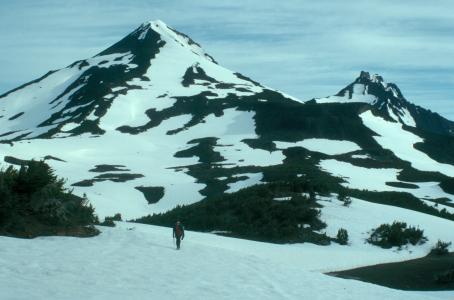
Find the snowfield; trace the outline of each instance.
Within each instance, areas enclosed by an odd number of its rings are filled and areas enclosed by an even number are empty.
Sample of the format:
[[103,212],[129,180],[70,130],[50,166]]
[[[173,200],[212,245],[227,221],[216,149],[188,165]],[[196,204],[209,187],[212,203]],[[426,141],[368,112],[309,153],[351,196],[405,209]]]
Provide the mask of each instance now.
[[263,174],[261,173],[247,173],[243,174],[236,175],[233,177],[240,177],[244,176],[248,178],[243,180],[242,180],[234,182],[235,183],[228,184],[229,188],[226,192],[228,193],[232,193],[237,191],[243,188],[243,186],[251,186],[257,184],[261,183],[260,182],[263,178]]
[[367,111],[359,115],[361,118],[365,126],[366,126],[379,135],[374,137],[375,139],[384,149],[389,149],[398,157],[411,163],[413,168],[424,171],[431,171],[438,172],[454,178],[454,166],[437,162],[424,153],[414,148],[414,144],[421,142],[423,142],[423,139],[412,133],[403,129],[401,124],[387,121],[382,118],[373,115],[371,111]]
[[[196,182],[196,178],[185,173],[185,166],[198,164],[197,157],[180,158],[174,156],[177,152],[195,146],[187,142],[202,137],[219,137],[215,150],[219,152],[225,160],[220,163],[226,168],[237,166],[264,166],[281,164],[285,157],[281,151],[270,152],[265,150],[251,148],[241,140],[256,138],[254,123],[254,113],[238,111],[234,109],[226,109],[222,117],[209,116],[202,122],[188,129],[168,136],[167,131],[182,128],[191,119],[191,115],[182,115],[165,120],[162,124],[139,135],[131,135],[112,130],[99,137],[93,137],[87,134],[59,139],[39,139],[15,142],[13,147],[7,144],[0,144],[0,153],[6,156],[12,156],[23,159],[41,159],[47,155],[54,156],[65,161],[50,160],[46,161],[55,169],[56,174],[66,174],[67,186],[74,189],[74,193],[81,196],[85,194],[96,209],[98,215],[102,218],[119,212],[127,219],[138,218],[145,215],[167,211],[179,205],[189,204],[199,201],[204,197],[199,193],[206,185]],[[71,184],[92,178],[100,174],[88,171],[99,164],[122,165],[132,173],[145,176],[124,182],[102,181],[86,187],[77,186],[71,187]],[[139,186],[161,186],[165,188],[164,196],[158,203],[148,204],[142,193],[134,188]],[[259,183],[262,178],[262,174],[256,174],[247,180],[239,180],[229,185],[231,192]],[[116,114],[117,108],[114,108],[110,113]],[[125,173],[120,170],[108,173]]]
[[[335,244],[325,247],[314,246],[321,249],[313,252],[319,256],[316,262],[306,262],[311,266],[311,270],[328,271],[347,269],[394,261],[400,261],[422,257],[428,254],[438,240],[454,242],[454,222],[422,213],[397,207],[373,203],[351,197],[352,203],[347,207],[343,206],[343,202],[336,199],[335,194],[330,197],[320,197],[318,203],[323,205],[321,219],[327,224],[326,235],[335,237],[340,228],[347,229],[349,237],[349,246],[342,246]],[[371,230],[385,223],[389,224],[395,221],[405,222],[410,226],[418,227],[424,231],[424,235],[428,238],[427,242],[421,245],[414,246],[410,245],[406,246],[400,251],[395,247],[389,251],[365,242],[370,235]],[[308,258],[314,255],[308,252]],[[309,246],[301,245],[305,248]]]
[[415,183],[410,183],[418,188],[401,188],[387,185],[386,182],[394,182],[409,183],[411,182],[404,182],[397,179],[398,174],[402,170],[391,168],[369,168],[361,167],[345,162],[332,159],[320,160],[319,166],[325,171],[330,173],[335,176],[340,177],[346,181],[341,185],[355,189],[362,189],[372,191],[388,191],[405,192],[410,193],[419,198],[427,199],[447,198],[454,202],[454,196],[443,191],[437,182],[421,182]]
[[[174,250],[170,228],[118,222],[116,228],[101,228],[102,234],[94,238],[46,237],[29,240],[1,237],[0,262],[2,266],[0,270],[0,298],[12,300],[33,299],[222,299],[401,299],[439,299],[453,297],[453,292],[432,293],[399,291],[362,282],[331,277],[312,270],[310,262],[323,262],[323,256],[329,261],[338,260],[338,256],[329,257],[316,251],[324,247],[311,245],[276,245],[222,237],[211,234],[187,232],[180,251]],[[356,259],[366,252],[354,252]]]
[[310,139],[306,139],[295,143],[275,141],[277,148],[282,148],[284,149],[292,147],[302,147],[315,152],[320,152],[329,155],[337,155],[351,152],[355,151],[362,150],[356,143],[350,141],[342,140],[335,140],[316,138],[312,138]]

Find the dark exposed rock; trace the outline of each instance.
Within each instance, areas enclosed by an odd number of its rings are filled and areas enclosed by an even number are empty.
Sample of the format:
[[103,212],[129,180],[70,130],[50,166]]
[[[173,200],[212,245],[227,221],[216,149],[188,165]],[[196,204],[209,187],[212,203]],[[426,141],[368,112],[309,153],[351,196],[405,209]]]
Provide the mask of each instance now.
[[96,165],[95,168],[89,170],[89,172],[97,172],[101,173],[103,172],[120,171],[130,171],[129,169],[125,169],[127,168],[123,165],[113,165],[103,164],[101,165]]
[[401,188],[414,189],[418,189],[419,187],[418,185],[402,182],[386,182],[385,184],[389,186]]
[[135,187],[135,189],[136,189],[143,193],[143,194],[145,198],[149,204],[153,204],[158,202],[164,197],[165,191],[164,187],[158,187],[148,186],[150,187],[142,186]]
[[72,186],[78,186],[85,187],[92,186],[96,182],[106,181],[107,180],[115,182],[124,182],[132,180],[143,177],[145,176],[141,174],[123,173],[104,173],[102,174],[97,176],[92,179],[83,180],[72,184]]
[[5,156],[4,159],[5,162],[16,165],[21,166],[23,165],[27,165],[30,161],[31,160],[25,160],[13,157],[14,156]]
[[44,160],[54,160],[63,162],[67,162],[64,160],[60,159],[60,158],[49,155],[46,155],[44,158]]
[[18,118],[24,114],[24,112],[21,112],[9,118],[9,120],[14,120]]

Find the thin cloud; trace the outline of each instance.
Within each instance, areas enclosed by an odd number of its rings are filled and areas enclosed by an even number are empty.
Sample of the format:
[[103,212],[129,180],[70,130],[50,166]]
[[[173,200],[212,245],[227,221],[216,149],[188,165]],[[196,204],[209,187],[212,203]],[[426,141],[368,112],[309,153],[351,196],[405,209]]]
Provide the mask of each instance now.
[[303,99],[325,96],[334,93],[353,80],[361,70],[381,73],[387,81],[398,83],[409,100],[432,109],[453,120],[454,113],[451,107],[454,100],[453,80],[454,68],[452,31],[454,33],[454,1],[442,0],[431,3],[422,0],[326,1],[289,0],[279,2],[252,0],[235,1],[187,0],[137,1],[102,0],[58,1],[54,0],[32,1],[19,0],[2,3],[0,11],[0,93],[39,76],[51,69],[63,67],[76,60],[92,56],[130,32],[142,22],[153,19],[161,19],[171,26],[189,35],[199,43],[224,66],[249,76],[267,85]]

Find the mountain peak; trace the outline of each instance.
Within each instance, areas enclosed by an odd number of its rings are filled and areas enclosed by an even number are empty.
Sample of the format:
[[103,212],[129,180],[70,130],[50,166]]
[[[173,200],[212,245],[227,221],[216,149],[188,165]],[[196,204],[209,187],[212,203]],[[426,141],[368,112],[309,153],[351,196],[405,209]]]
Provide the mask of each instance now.
[[217,64],[213,57],[206,53],[200,45],[194,41],[188,36],[178,31],[167,25],[162,20],[146,21],[121,40],[115,44],[95,56],[100,56],[112,54],[127,53],[129,52],[136,56],[138,52],[142,56],[150,56],[150,59],[159,52],[161,47],[171,48],[177,51],[176,55],[181,55],[181,51],[186,51],[199,56],[204,59]]
[[337,95],[341,94],[344,90],[349,88],[356,84],[360,84],[364,85],[364,89],[363,94],[367,94],[375,96],[377,100],[373,102],[379,102],[378,100],[382,99],[386,99],[393,98],[400,102],[406,102],[405,98],[396,84],[392,83],[387,83],[382,76],[376,73],[372,75],[366,71],[361,71],[359,77],[356,78],[354,82],[339,92]]
[[147,22],[144,22],[144,24],[149,24],[153,26],[155,26],[168,27],[166,23],[159,19],[155,19],[157,20],[151,20]]
[[[97,136],[116,129],[121,132],[138,134],[149,129],[147,121],[150,116],[149,111],[164,107],[169,108],[174,105],[174,99],[193,96],[209,101],[214,98],[239,99],[263,92],[264,88],[248,78],[222,67],[195,42],[186,35],[177,31],[159,20],[143,23],[119,41],[93,57],[77,61],[62,69],[51,72],[38,79],[0,96],[0,140],[16,141],[21,139],[63,137],[87,133]],[[123,116],[125,111],[129,111],[130,123],[126,125]],[[38,105],[43,114],[37,114],[34,109]],[[3,105],[11,107],[6,115]],[[4,103],[14,101],[14,107]],[[121,103],[122,109],[116,109],[117,103]],[[125,101],[130,101],[130,105],[125,105]]]
[[407,102],[397,85],[393,83],[387,83],[380,74],[369,75],[372,74],[366,71],[361,71],[359,76],[350,84],[338,92],[335,96],[345,98],[344,100],[351,102],[367,102],[371,104],[376,104],[384,101],[386,102],[391,99],[395,102]]
[[395,121],[397,121],[410,126],[416,126],[408,110],[410,104],[405,98],[398,87],[392,83],[386,83],[382,76],[378,74],[369,75],[371,74],[366,71],[361,71],[358,77],[351,83],[337,93],[336,95],[324,98],[316,99],[316,103],[331,103],[333,102],[348,103],[360,102],[367,103],[375,107],[378,111],[382,111],[384,115]]
[[381,83],[385,88],[387,87],[387,83],[386,83],[381,75],[377,74],[370,75],[370,73],[366,71],[361,71],[359,77],[356,78],[355,83],[377,83]]
[[140,25],[136,30],[131,33],[136,36],[137,36],[138,39],[145,39],[147,35],[147,33],[151,30],[161,35],[166,36],[170,36],[174,35],[171,31],[172,29],[168,26],[163,21],[158,19],[159,20],[154,20],[145,22]]
[[381,75],[375,74],[371,75],[366,71],[361,71],[358,77],[351,83],[341,90],[336,95],[323,98],[315,99],[317,103],[366,103],[372,106],[380,115],[389,120],[401,123],[412,127],[416,127],[415,117],[418,113],[416,106],[407,101],[395,83],[386,83]]
[[359,79],[370,80],[370,73],[366,71],[361,71],[360,75],[357,80]]
[[217,63],[214,58],[205,52],[201,45],[197,43],[185,34],[180,32],[169,26],[163,21],[158,19],[153,21],[148,21],[141,24],[136,30],[131,33],[136,39],[141,40],[145,40],[153,35],[149,33],[159,34],[160,40],[170,45],[183,48],[192,52],[212,62]]
[[[454,125],[446,120],[439,121],[441,117],[437,114],[426,110],[410,102],[406,99],[397,85],[393,83],[387,83],[380,74],[372,74],[366,71],[361,71],[358,77],[351,83],[334,95],[322,98],[318,98],[314,99],[316,103],[324,104],[325,103],[364,103],[369,105],[377,114],[390,121],[398,122],[409,127],[418,127],[430,132],[452,135]],[[438,126],[440,124],[444,125]]]

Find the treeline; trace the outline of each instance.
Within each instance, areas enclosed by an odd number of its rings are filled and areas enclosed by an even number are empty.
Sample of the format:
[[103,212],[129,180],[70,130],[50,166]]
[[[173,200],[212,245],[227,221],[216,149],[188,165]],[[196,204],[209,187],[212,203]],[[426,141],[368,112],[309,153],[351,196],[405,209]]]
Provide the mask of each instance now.
[[166,226],[172,226],[176,220],[181,220],[187,229],[196,231],[213,232],[229,236],[269,242],[282,243],[311,242],[321,244],[329,244],[331,239],[325,235],[315,232],[327,226],[320,219],[320,211],[316,202],[313,187],[303,182],[298,183],[280,182],[253,186],[234,193],[207,199],[191,205],[180,206],[166,213],[151,215],[135,220],[135,222]]
[[64,187],[64,180],[57,177],[52,169],[44,161],[29,161],[18,170],[11,166],[0,171],[0,234],[10,236],[29,238],[41,235],[63,235],[86,236],[96,235],[98,232],[92,225],[98,222],[92,206],[85,199],[74,195]]

